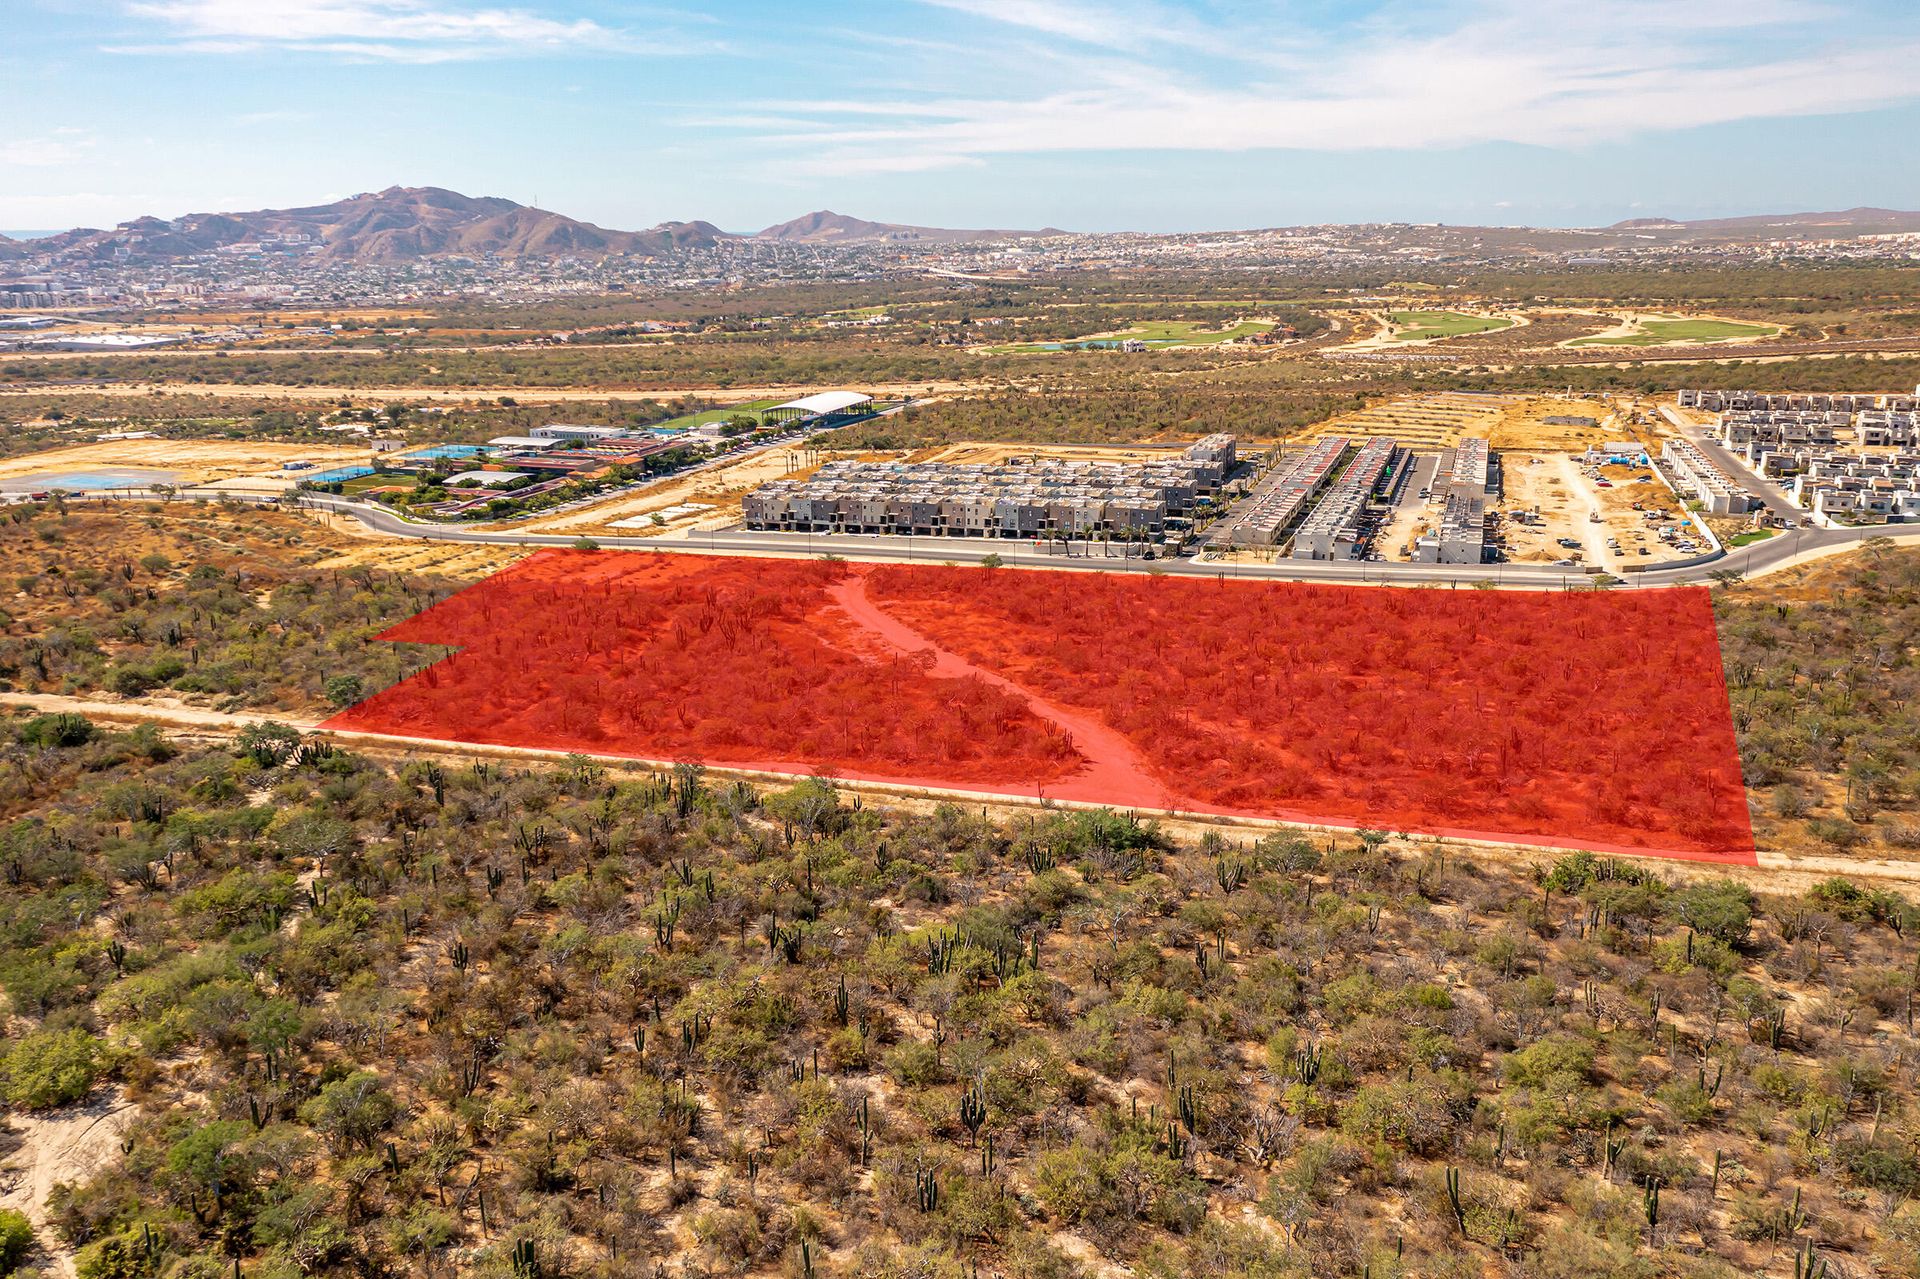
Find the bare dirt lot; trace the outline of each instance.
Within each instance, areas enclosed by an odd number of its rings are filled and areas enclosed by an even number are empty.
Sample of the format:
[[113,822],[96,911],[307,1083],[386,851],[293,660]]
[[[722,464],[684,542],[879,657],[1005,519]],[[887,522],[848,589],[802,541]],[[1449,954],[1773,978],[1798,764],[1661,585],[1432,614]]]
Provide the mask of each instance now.
[[193,441],[170,439],[142,439],[80,445],[0,459],[0,480],[135,468],[172,472],[178,483],[197,484],[226,479],[276,476],[284,462],[306,461],[321,465],[347,465],[366,461],[367,450],[323,445],[297,445],[250,441]]
[[655,536],[726,527],[740,520],[742,496],[758,486],[786,476],[802,477],[816,470],[822,458],[799,445],[784,445],[759,452],[726,466],[656,483],[641,491],[575,511],[530,522],[529,531],[589,532],[603,530],[630,536]]
[[[1684,515],[1674,495],[1645,467],[1605,466],[1591,478],[1574,456],[1562,452],[1514,453],[1503,454],[1504,499],[1498,506],[1512,562],[1549,563],[1571,556],[1585,565],[1617,572],[1628,564],[1648,565],[1686,557],[1689,553],[1659,539],[1655,532],[1662,524],[1685,525]],[[1667,520],[1648,520],[1649,512],[1668,511]],[[1521,522],[1520,515],[1538,514],[1539,523]],[[1562,537],[1580,543],[1575,549],[1560,545]]]
[[[1635,438],[1630,408],[1622,402],[1587,398],[1532,397],[1503,405],[1488,429],[1491,449],[1578,450],[1606,441]],[[1550,418],[1592,420],[1594,426],[1575,420],[1549,422]]]

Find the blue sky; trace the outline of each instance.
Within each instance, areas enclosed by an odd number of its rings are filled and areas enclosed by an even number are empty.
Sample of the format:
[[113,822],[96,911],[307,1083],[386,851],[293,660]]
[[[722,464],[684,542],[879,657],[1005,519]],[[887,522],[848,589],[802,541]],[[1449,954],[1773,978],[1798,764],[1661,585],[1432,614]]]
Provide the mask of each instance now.
[[0,227],[103,225],[135,216],[315,203],[389,185],[436,185],[522,200],[623,229],[691,217],[746,231],[823,206],[874,219],[954,226],[1175,230],[1377,220],[1587,226],[1639,215],[1705,216],[1873,205],[1920,208],[1920,3],[1894,0],[712,0],[0,0]]

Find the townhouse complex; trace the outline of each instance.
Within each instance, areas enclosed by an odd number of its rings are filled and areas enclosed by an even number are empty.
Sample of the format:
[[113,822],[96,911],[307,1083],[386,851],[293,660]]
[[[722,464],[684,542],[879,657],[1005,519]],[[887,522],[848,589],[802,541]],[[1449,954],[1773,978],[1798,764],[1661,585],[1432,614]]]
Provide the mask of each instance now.
[[1350,443],[1344,436],[1323,437],[1293,457],[1280,459],[1268,471],[1217,537],[1223,545],[1257,547],[1283,544],[1289,530],[1313,501],[1326,488]]
[[1716,413],[1715,436],[1759,474],[1788,488],[1795,503],[1809,511],[1817,522],[1855,524],[1920,519],[1920,394],[1829,393],[1791,394],[1748,392],[1680,391],[1678,404]]
[[1195,443],[1179,457],[1134,464],[1097,463],[1044,458],[990,465],[833,461],[806,479],[772,481],[743,498],[743,519],[749,529],[835,533],[1017,538],[1158,537],[1170,520],[1186,516],[1196,504],[1217,494],[1236,459],[1234,436],[1216,434]]
[[1443,458],[1439,473],[1446,486],[1440,521],[1433,531],[1418,537],[1415,543],[1414,562],[1448,564],[1479,564],[1485,559],[1487,502],[1495,486],[1488,440],[1469,436],[1458,441],[1448,457]]
[[1661,456],[1682,492],[1700,502],[1707,512],[1719,515],[1739,515],[1750,511],[1757,503],[1747,488],[1729,476],[1693,443],[1683,439],[1671,439],[1663,442]]
[[1301,523],[1293,538],[1292,559],[1342,560],[1355,558],[1362,554],[1371,530],[1367,523],[1368,509],[1382,490],[1397,480],[1406,452],[1392,438],[1380,437],[1367,440],[1334,484]]

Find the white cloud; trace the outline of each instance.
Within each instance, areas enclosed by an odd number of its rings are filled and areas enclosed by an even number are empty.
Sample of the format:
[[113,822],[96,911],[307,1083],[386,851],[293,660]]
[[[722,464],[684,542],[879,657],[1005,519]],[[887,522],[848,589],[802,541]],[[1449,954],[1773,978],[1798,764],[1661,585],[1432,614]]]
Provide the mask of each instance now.
[[274,47],[361,60],[424,63],[562,53],[625,53],[674,51],[666,41],[648,41],[585,19],[559,20],[519,8],[470,7],[427,0],[126,0],[127,12],[168,28],[169,40],[116,46],[116,52],[244,53]]
[[[116,193],[85,192],[26,194],[0,188],[0,227],[51,229],[78,225],[111,226],[124,216],[129,197]],[[146,196],[134,196],[135,200],[145,200]]]
[[97,140],[85,131],[74,129],[58,129],[49,134],[38,137],[0,140],[0,166],[43,168],[60,167],[80,162]]
[[974,20],[972,56],[955,70],[971,85],[1037,85],[1043,88],[954,94],[957,80],[930,61],[923,91],[815,104],[789,98],[780,109],[814,117],[810,128],[780,131],[766,140],[796,156],[794,170],[814,174],[910,171],[971,162],[997,154],[1083,151],[1447,148],[1494,142],[1566,147],[1735,121],[1861,111],[1920,99],[1911,69],[1920,53],[1920,21],[1837,22],[1834,6],[1809,0],[1483,0],[1387,0],[1331,29],[1291,21],[1285,6],[1218,7],[1209,21],[1144,0],[922,0]]

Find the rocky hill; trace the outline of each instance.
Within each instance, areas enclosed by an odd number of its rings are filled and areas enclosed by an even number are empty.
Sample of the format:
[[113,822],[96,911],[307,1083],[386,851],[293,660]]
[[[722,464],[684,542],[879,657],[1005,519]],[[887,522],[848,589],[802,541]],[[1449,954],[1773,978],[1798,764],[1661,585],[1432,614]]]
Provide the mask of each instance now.
[[1842,239],[1868,235],[1920,232],[1920,213],[1872,207],[1859,207],[1841,211],[1751,215],[1712,219],[1638,218],[1613,224],[1608,230],[1664,231],[1683,238],[1740,240],[1784,238]]
[[124,256],[152,259],[186,257],[255,245],[264,251],[312,254],[339,261],[394,262],[440,256],[581,257],[659,253],[681,248],[710,246],[725,234],[705,222],[676,222],[639,232],[613,230],[499,197],[472,197],[444,189],[395,187],[318,206],[224,214],[193,214],[170,220],[144,216],[109,230],[78,229],[50,239],[35,247],[69,258]]
[[753,238],[806,243],[843,244],[899,242],[925,244],[956,243],[1037,237],[1064,234],[1057,229],[1048,228],[1037,231],[1001,230],[962,230],[875,222],[836,213],[829,210],[821,210],[763,229]]

